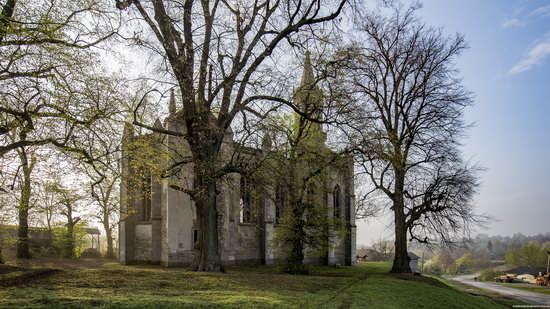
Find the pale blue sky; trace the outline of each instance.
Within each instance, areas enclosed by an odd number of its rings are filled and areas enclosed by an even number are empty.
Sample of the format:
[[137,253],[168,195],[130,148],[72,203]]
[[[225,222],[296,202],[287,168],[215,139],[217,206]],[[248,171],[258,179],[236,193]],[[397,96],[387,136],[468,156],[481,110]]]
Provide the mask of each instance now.
[[[471,130],[464,149],[466,157],[480,163],[488,169],[482,176],[483,183],[476,201],[479,211],[489,214],[500,220],[491,224],[489,229],[483,232],[490,234],[512,235],[517,232],[532,234],[550,232],[550,1],[513,0],[426,0],[419,13],[429,25],[443,27],[445,33],[451,35],[457,32],[464,34],[471,47],[456,62],[462,73],[464,85],[475,94],[475,106],[466,112],[467,119],[477,125]],[[357,244],[368,244],[374,239],[392,237],[392,227],[384,228],[389,222],[389,218],[372,219],[367,223],[358,222]]]

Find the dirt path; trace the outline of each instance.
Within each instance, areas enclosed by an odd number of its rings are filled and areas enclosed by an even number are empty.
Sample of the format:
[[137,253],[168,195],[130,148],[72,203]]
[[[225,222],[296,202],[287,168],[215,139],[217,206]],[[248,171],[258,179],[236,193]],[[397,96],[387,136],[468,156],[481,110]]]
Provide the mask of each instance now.
[[479,288],[488,290],[492,291],[524,301],[535,304],[549,306],[550,308],[550,295],[546,295],[512,288],[506,287],[500,285],[487,282],[474,281],[474,275],[465,275],[451,278],[450,279]]

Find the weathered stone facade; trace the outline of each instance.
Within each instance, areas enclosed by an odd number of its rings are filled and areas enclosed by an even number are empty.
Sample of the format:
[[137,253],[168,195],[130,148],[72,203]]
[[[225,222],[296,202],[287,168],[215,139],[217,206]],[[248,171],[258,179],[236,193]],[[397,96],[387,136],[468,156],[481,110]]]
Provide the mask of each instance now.
[[[133,161],[131,155],[125,154],[123,160],[121,194],[121,219],[119,227],[120,255],[120,262],[125,264],[134,263],[153,263],[168,266],[189,265],[193,260],[195,242],[197,238],[195,205],[190,196],[180,190],[173,189],[172,184],[177,183],[178,187],[192,190],[193,178],[192,164],[187,164],[177,175],[160,180],[146,173],[144,185],[132,184],[134,179],[143,177]],[[233,173],[225,176],[218,186],[219,191],[217,203],[219,217],[218,226],[222,264],[228,265],[251,264],[274,264],[285,259],[281,249],[276,247],[273,238],[281,226],[277,223],[278,211],[274,198],[276,188],[269,188],[253,198],[242,197],[245,184],[241,175]],[[326,252],[314,254],[306,251],[306,263],[351,265],[355,264],[355,239],[353,161],[350,157],[343,157],[337,168],[329,166],[324,170],[322,180],[315,193],[318,201],[327,207],[327,216],[340,215],[344,232],[331,234]],[[181,156],[188,148],[187,143],[182,137],[164,136],[155,133],[148,136],[161,142],[157,146],[170,156]],[[170,115],[162,124],[157,120],[156,127],[178,132],[185,133],[185,127],[180,112],[176,112],[174,97],[170,102]],[[222,147],[221,157],[230,157],[239,145],[233,141],[233,132],[227,132]],[[260,149],[245,149],[251,156],[261,158],[271,147],[267,146]],[[135,136],[131,127],[126,127],[123,142],[134,141],[144,137]],[[254,203],[255,209],[261,210],[253,217],[242,208],[243,203]],[[311,67],[306,67],[303,75],[312,74]],[[307,60],[305,66],[312,65]]]

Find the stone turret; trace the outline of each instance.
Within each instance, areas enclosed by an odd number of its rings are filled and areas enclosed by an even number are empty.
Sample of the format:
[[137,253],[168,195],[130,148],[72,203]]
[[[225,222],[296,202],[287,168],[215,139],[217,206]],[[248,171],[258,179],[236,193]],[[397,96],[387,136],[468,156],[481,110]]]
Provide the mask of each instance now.
[[300,84],[295,93],[295,101],[298,108],[302,113],[306,114],[308,118],[321,120],[321,114],[323,106],[323,93],[319,86],[313,71],[313,66],[311,60],[311,53],[306,50],[303,72]]
[[169,112],[171,116],[175,115],[177,111],[176,106],[175,96],[174,89],[171,89],[169,104]]
[[294,129],[297,134],[301,125],[303,127],[301,139],[308,140],[304,145],[309,145],[306,147],[312,147],[323,146],[326,139],[326,135],[323,131],[321,125],[318,121],[323,119],[322,115],[324,99],[323,93],[315,76],[311,59],[311,53],[306,50],[303,71],[301,81],[299,87],[295,90],[294,101],[296,106],[302,115],[296,112],[294,122]]

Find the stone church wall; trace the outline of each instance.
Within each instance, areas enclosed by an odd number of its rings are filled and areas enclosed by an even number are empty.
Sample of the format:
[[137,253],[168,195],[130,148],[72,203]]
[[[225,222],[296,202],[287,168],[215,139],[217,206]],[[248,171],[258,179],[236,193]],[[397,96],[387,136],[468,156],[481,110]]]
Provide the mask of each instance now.
[[135,261],[152,261],[152,228],[151,224],[141,224],[137,223],[135,227]]
[[235,254],[236,264],[259,264],[262,257],[261,253],[260,234],[258,227],[252,224],[243,223],[239,223],[237,229],[237,238],[236,243]]

